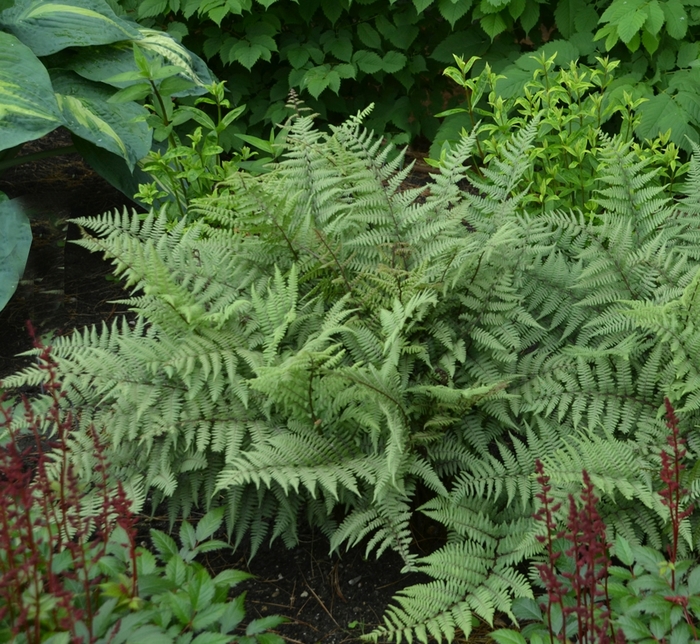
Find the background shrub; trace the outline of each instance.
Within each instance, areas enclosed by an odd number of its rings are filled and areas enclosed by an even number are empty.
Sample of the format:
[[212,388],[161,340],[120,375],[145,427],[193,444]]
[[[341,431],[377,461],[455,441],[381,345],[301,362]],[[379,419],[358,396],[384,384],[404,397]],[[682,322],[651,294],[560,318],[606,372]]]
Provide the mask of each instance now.
[[454,53],[467,59],[475,55],[490,63],[495,72],[505,72],[512,87],[529,79],[531,68],[525,55],[545,45],[547,57],[557,52],[560,65],[577,59],[594,66],[596,57],[607,54],[621,61],[621,72],[634,100],[649,99],[638,107],[642,118],[635,128],[639,138],[654,138],[672,128],[671,141],[689,151],[700,123],[700,71],[697,67],[700,11],[693,0],[480,0],[364,0],[360,2],[317,0],[299,3],[288,0],[212,0],[204,3],[192,0],[119,0],[119,6],[144,24],[156,24],[182,38],[185,44],[207,59],[220,78],[228,80],[235,104],[246,102],[250,110],[247,131],[284,120],[286,95],[294,87],[321,117],[336,123],[374,101],[378,107],[368,121],[369,128],[394,135],[396,142],[406,142],[421,134],[432,140],[439,123],[433,115],[463,99],[453,97],[453,88],[439,78]]

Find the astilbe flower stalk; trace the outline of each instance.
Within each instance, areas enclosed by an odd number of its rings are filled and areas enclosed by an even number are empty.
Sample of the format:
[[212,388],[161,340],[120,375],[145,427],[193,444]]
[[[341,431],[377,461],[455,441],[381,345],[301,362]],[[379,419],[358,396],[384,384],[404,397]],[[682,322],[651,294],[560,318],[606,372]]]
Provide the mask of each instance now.
[[0,432],[5,429],[6,441],[0,448],[0,629],[14,638],[22,633],[30,643],[39,642],[50,632],[67,632],[72,643],[85,643],[85,631],[88,641],[93,642],[92,624],[101,577],[96,563],[106,554],[109,537],[117,524],[122,526],[130,540],[132,581],[131,596],[135,597],[137,580],[134,518],[123,488],[119,484],[115,494],[109,484],[106,459],[97,433],[93,431],[93,448],[97,459],[95,491],[102,499],[101,508],[95,517],[83,512],[85,487],[81,485],[69,460],[67,440],[73,424],[72,414],[62,409],[60,403],[62,395],[49,349],[35,340],[35,344],[41,351],[38,361],[47,374],[42,392],[49,397],[49,408],[45,414],[37,415],[25,396],[23,400],[26,427],[30,430],[29,436],[18,432],[13,423],[14,411],[4,398],[0,398]]
[[689,491],[681,485],[681,474],[685,467],[683,460],[688,451],[684,448],[686,440],[680,435],[679,422],[669,398],[665,398],[666,418],[666,424],[670,432],[666,440],[671,451],[661,450],[661,468],[660,477],[664,485],[660,493],[664,505],[669,509],[671,533],[671,541],[667,549],[669,560],[671,576],[670,588],[672,594],[664,598],[675,603],[683,608],[685,619],[690,626],[694,636],[697,640],[697,634],[694,622],[688,609],[688,596],[676,594],[676,566],[678,554],[678,543],[682,520],[691,514],[694,508],[693,504],[682,510],[682,502]]
[[[552,606],[559,605],[565,626],[555,636],[564,644],[568,642],[566,625],[572,615],[577,626],[573,638],[578,643],[621,644],[626,640],[622,630],[614,630],[607,585],[609,576],[610,558],[605,525],[597,511],[598,499],[588,472],[583,470],[583,489],[580,496],[580,508],[572,494],[568,496],[569,505],[566,530],[559,530],[554,516],[562,504],[554,504],[549,477],[545,474],[543,464],[537,459],[536,464],[537,480],[542,491],[536,495],[541,504],[533,518],[544,525],[546,532],[537,539],[546,546],[547,561],[536,566],[547,592],[547,623],[551,643],[555,638],[552,625]],[[694,511],[692,505],[682,510],[683,500],[688,491],[682,486],[681,476],[685,466],[682,461],[686,455],[685,439],[680,436],[679,423],[672,405],[666,397],[666,424],[670,432],[667,439],[668,449],[660,451],[661,465],[660,477],[663,484],[660,494],[663,504],[669,509],[671,536],[668,552],[671,575],[670,586],[671,594],[663,598],[679,605],[684,609],[684,617],[697,640],[696,630],[688,608],[688,596],[676,592],[676,568],[681,522]],[[553,540],[565,538],[571,544],[565,553],[574,566],[571,571],[558,574],[557,563],[562,553],[554,550]],[[567,604],[566,597],[571,597],[573,601]]]
[[[590,643],[608,644],[612,641],[620,642],[621,632],[614,633],[610,619],[610,605],[607,589],[608,568],[610,564],[605,526],[597,510],[598,499],[588,472],[583,470],[582,506],[579,510],[573,495],[569,495],[569,508],[566,530],[559,530],[554,516],[561,506],[560,502],[554,505],[549,477],[545,474],[543,465],[538,458],[536,462],[537,479],[542,491],[536,495],[542,504],[533,518],[545,525],[546,533],[537,537],[540,542],[546,544],[547,560],[536,567],[547,591],[547,623],[551,643],[557,638],[564,644],[568,641],[566,627],[570,616],[574,616],[576,623],[576,641],[581,644]],[[557,571],[557,562],[562,553],[554,550],[554,540],[564,538],[571,544],[565,553],[573,563],[573,570],[559,575]],[[555,604],[559,606],[563,617],[564,626],[555,636],[552,624],[552,608]],[[569,594],[573,594],[573,605],[567,603],[564,598]]]

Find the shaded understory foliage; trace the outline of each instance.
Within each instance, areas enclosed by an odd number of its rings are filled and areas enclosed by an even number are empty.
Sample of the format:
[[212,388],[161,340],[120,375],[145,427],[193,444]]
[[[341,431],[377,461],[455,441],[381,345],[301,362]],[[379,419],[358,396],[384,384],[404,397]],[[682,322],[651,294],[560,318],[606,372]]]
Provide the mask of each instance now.
[[[532,517],[536,502],[535,459],[540,458],[561,495],[578,488],[584,467],[601,495],[599,510],[611,530],[632,542],[659,547],[665,541],[668,512],[650,474],[659,469],[658,445],[664,441],[663,400],[668,395],[683,426],[695,426],[700,405],[698,308],[700,297],[700,158],[691,163],[686,198],[672,203],[648,161],[622,139],[602,139],[598,155],[595,218],[577,211],[529,212],[526,198],[530,148],[540,126],[537,118],[516,133],[465,191],[460,188],[474,136],[466,137],[449,152],[424,199],[420,189],[400,190],[411,167],[361,127],[362,114],[324,135],[301,112],[291,121],[285,156],[261,177],[238,171],[188,209],[200,217],[196,224],[170,226],[164,214],[111,213],[77,222],[95,233],[81,243],[114,259],[115,269],[133,291],[129,303],[140,317],[56,339],[53,349],[67,404],[76,411],[71,457],[85,480],[94,475],[89,427],[100,427],[117,477],[151,490],[155,502],[168,501],[172,520],[197,506],[225,507],[228,530],[236,544],[249,533],[254,549],[267,537],[295,544],[300,519],[321,527],[334,548],[365,544],[368,552],[399,551],[408,569],[421,569],[435,580],[403,590],[372,638],[453,637],[457,628],[469,633],[473,614],[490,621],[496,611],[509,612],[513,598],[532,596],[522,564],[541,551]],[[419,488],[428,499],[418,510],[446,526],[447,543],[433,554],[421,558],[412,552],[409,525]],[[7,387],[42,383],[44,371],[33,367],[2,382]],[[689,549],[698,525],[692,516],[683,523],[681,550]],[[696,470],[690,471],[685,485],[697,494]],[[689,435],[688,451],[697,453],[697,438]]]

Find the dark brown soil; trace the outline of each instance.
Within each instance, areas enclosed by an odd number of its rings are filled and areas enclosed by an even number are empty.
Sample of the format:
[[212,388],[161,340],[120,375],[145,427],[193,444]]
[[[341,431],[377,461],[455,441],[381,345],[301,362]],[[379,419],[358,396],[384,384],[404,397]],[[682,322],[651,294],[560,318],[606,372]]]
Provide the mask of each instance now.
[[[40,334],[65,333],[124,314],[127,308],[112,301],[126,296],[118,284],[109,280],[111,267],[99,257],[67,241],[78,238],[79,231],[65,220],[73,217],[93,215],[134,204],[93,172],[74,154],[18,166],[0,176],[0,190],[12,197],[23,196],[29,200],[35,211],[32,226],[34,236],[29,263],[17,292],[0,315],[0,378],[21,368],[29,360],[15,355],[33,346],[25,328],[26,321],[31,320]],[[248,618],[277,614],[286,616],[289,621],[276,630],[288,641],[302,644],[354,642],[382,622],[382,615],[391,598],[400,589],[423,580],[418,574],[402,575],[400,558],[391,552],[378,559],[364,560],[364,548],[330,556],[327,540],[321,535],[306,532],[297,548],[288,551],[281,542],[262,548],[252,560],[244,547],[235,552],[218,551],[208,555],[207,563],[214,573],[229,566],[250,571],[257,578],[239,587],[247,592]],[[60,131],[28,147],[27,152],[70,144],[68,134]],[[436,546],[430,526],[417,526],[416,533],[416,551]],[[139,524],[140,539],[146,540],[150,527],[162,529],[168,524],[161,518],[142,517]],[[424,185],[428,171],[424,165],[411,179],[411,185]],[[487,640],[485,630],[469,640]]]

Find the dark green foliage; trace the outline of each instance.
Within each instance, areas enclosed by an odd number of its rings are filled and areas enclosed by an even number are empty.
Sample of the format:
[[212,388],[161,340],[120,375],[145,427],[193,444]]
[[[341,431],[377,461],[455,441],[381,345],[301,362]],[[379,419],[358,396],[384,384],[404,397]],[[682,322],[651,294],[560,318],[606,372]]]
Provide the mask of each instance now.
[[622,61],[621,71],[632,100],[646,99],[638,108],[641,118],[636,131],[640,139],[652,139],[672,128],[671,141],[689,151],[689,140],[697,142],[700,123],[700,70],[697,66],[700,13],[696,0],[366,0],[306,0],[302,3],[289,0],[119,0],[119,5],[138,21],[162,26],[208,60],[233,91],[234,104],[246,102],[251,110],[248,131],[285,120],[284,101],[290,88],[296,89],[323,118],[336,123],[374,100],[378,107],[368,124],[376,130],[398,135],[395,140],[405,142],[421,133],[432,140],[437,123],[433,115],[457,103],[448,84],[439,78],[444,65],[452,62],[452,53],[463,57],[480,56],[516,85],[528,79],[532,69],[527,55],[543,46],[546,57],[558,53],[559,65],[578,59],[594,66],[596,56],[610,55]]
[[[699,334],[694,324],[700,269],[699,159],[690,164],[689,198],[678,204],[666,197],[655,166],[625,139],[601,137],[597,171],[595,218],[571,210],[544,212],[525,196],[533,146],[540,125],[536,118],[512,135],[468,192],[457,188],[476,137],[465,137],[447,153],[425,199],[418,198],[423,189],[399,189],[411,168],[360,125],[366,112],[323,135],[309,117],[298,115],[291,121],[283,159],[261,177],[238,171],[219,185],[215,193],[188,205],[199,221],[169,228],[166,214],[113,213],[77,222],[98,235],[85,237],[84,246],[106,252],[134,292],[129,302],[140,315],[133,326],[124,321],[56,340],[54,350],[68,403],[80,410],[78,436],[92,424],[104,428],[114,466],[123,473],[143,475],[156,500],[167,499],[173,520],[196,505],[225,506],[228,528],[235,543],[249,534],[255,549],[266,537],[296,543],[298,522],[305,519],[328,533],[333,548],[362,542],[370,553],[392,548],[402,554],[407,569],[425,570],[435,581],[403,590],[375,637],[446,636],[471,628],[473,614],[490,621],[496,611],[508,612],[513,598],[531,596],[530,584],[518,566],[539,550],[532,518],[537,456],[563,493],[577,487],[584,467],[602,496],[600,511],[610,528],[633,543],[662,544],[665,510],[647,474],[659,463],[656,448],[666,431],[660,414],[666,394],[676,406],[682,423],[697,424]],[[409,523],[418,488],[429,491],[420,511],[445,525],[448,543],[423,559],[412,550]],[[3,382],[3,387],[40,382],[43,373],[32,368]],[[90,450],[74,453],[89,472]]]

